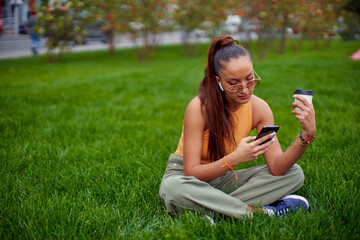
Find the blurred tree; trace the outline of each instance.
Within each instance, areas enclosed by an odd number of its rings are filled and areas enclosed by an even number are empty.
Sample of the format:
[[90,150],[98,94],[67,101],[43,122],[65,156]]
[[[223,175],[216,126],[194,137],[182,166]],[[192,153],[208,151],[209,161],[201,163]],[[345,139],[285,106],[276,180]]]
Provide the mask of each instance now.
[[340,9],[339,14],[338,22],[339,28],[339,32],[343,40],[355,40],[358,35],[359,37],[360,33],[360,1],[358,0],[349,0],[345,2],[344,2]]
[[129,20],[126,13],[128,9],[122,0],[104,0],[100,1],[94,0],[87,0],[90,4],[88,7],[88,11],[93,15],[92,22],[96,24],[101,23],[101,31],[106,35],[109,46],[109,55],[113,55],[115,52],[115,39],[116,33],[123,33],[127,32]]
[[102,27],[101,28],[106,35],[109,43],[109,53],[110,55],[114,54],[115,48],[115,37],[117,33],[126,34],[130,35],[135,47],[138,60],[141,61],[151,60],[158,44],[157,34],[172,28],[172,4],[171,0],[105,0],[101,1],[93,0],[88,0],[89,5],[88,10],[94,17],[93,20],[97,23],[101,23]]
[[205,21],[205,17],[202,11],[202,4],[203,0],[195,0],[191,1],[185,0],[178,0],[176,5],[175,10],[174,16],[176,23],[183,34],[182,39],[183,44],[186,55],[195,55],[197,51],[197,44],[191,44],[191,34],[196,30],[200,30],[201,24]]
[[129,23],[127,28],[135,47],[138,61],[147,61],[152,60],[157,46],[158,46],[158,35],[159,33],[171,30],[173,26],[172,10],[173,4],[171,0],[123,0],[123,7],[128,9],[125,14],[126,18]]
[[[245,0],[238,5],[241,10],[244,16],[245,25],[243,25],[245,31],[249,32],[253,31],[257,33],[257,43],[258,55],[259,59],[263,59],[266,55],[269,49],[272,44],[274,37],[274,27],[280,24],[277,21],[277,16],[278,8],[275,3],[276,1],[259,0],[255,1],[249,0]],[[251,48],[248,45],[247,48]]]
[[35,30],[48,38],[47,45],[48,50],[47,53],[48,61],[55,61],[53,60],[61,61],[62,56],[65,51],[69,50],[69,45],[74,44],[82,44],[84,41],[85,31],[84,29],[88,19],[88,15],[85,13],[84,2],[77,0],[72,1],[58,0],[54,0],[53,3],[49,3],[48,5],[40,7],[38,24]]
[[205,17],[205,25],[203,25],[203,28],[207,31],[208,31],[211,39],[215,38],[218,35],[222,32],[221,28],[226,20],[229,13],[231,9],[235,4],[232,0],[224,0],[220,2],[216,0],[208,0],[206,1],[204,0],[201,6],[201,10]]
[[321,41],[326,40],[327,44],[329,44],[331,38],[334,34],[334,27],[336,24],[336,17],[335,10],[338,0],[302,0],[301,3],[302,12],[301,17],[303,18],[304,24],[302,31],[303,37],[313,40],[313,47],[318,48]]
[[342,8],[347,11],[349,12],[353,12],[357,14],[359,17],[360,15],[360,1],[358,0],[347,0],[344,4]]
[[333,29],[336,23],[336,9],[339,4],[339,0],[273,0],[269,1],[261,0],[243,0],[238,6],[244,15],[245,22],[252,26],[252,30],[256,32],[258,37],[258,52],[260,60],[265,56],[274,37],[280,35],[280,44],[278,50],[279,53],[284,53],[286,48],[286,44],[288,37],[294,34],[302,36],[297,47],[299,51],[302,47],[302,43],[305,38],[312,39],[314,43],[314,47],[318,46],[320,41],[327,40],[328,45],[334,33]]
[[339,33],[343,40],[349,41],[350,40],[356,40],[357,36],[358,38],[360,34],[360,20],[359,15],[358,15],[354,12],[350,12],[343,10],[340,12],[338,28]]
[[196,54],[197,48],[196,49],[197,44],[191,44],[191,35],[194,34],[194,30],[201,30],[198,34],[202,34],[206,33],[211,39],[222,33],[221,29],[222,25],[225,21],[227,16],[230,11],[233,1],[229,0],[224,0],[220,2],[215,0],[177,0],[176,5],[176,10],[174,14],[177,26],[182,30],[183,35],[182,39],[184,48],[187,55],[192,55]]
[[294,31],[290,28],[293,24],[295,16],[294,13],[299,7],[299,1],[297,0],[272,0],[273,4],[274,2],[275,7],[271,8],[275,10],[276,17],[277,29],[279,29],[281,36],[280,44],[278,52],[281,54],[285,54],[286,44],[287,40],[289,31]]

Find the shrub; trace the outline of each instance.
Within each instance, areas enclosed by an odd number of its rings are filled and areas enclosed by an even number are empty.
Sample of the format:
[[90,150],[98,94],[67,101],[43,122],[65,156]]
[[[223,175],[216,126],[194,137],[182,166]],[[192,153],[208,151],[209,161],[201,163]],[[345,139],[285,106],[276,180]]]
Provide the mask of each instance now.
[[84,43],[85,30],[84,30],[87,20],[86,12],[84,10],[84,3],[80,1],[76,1],[54,0],[54,2],[40,8],[38,23],[36,30],[43,35],[48,38],[47,45],[47,53],[48,61],[60,61],[64,52],[69,51],[69,46],[72,44],[77,44]]

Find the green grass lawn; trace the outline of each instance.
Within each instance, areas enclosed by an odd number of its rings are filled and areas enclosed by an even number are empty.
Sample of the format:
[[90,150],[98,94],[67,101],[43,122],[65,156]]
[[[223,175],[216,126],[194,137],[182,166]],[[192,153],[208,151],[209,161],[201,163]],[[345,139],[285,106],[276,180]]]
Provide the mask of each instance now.
[[[274,114],[276,124],[280,126],[278,136],[284,152],[301,129],[298,122],[291,113],[292,94],[296,88],[311,89],[316,93],[313,100],[317,119],[317,139],[297,163],[304,169],[305,185],[297,192],[310,200],[311,212],[299,212],[293,215],[277,218],[259,215],[247,222],[229,218],[216,220],[218,225],[215,229],[207,225],[201,213],[186,212],[175,219],[167,215],[158,196],[158,189],[169,154],[175,151],[181,132],[184,113],[187,104],[197,93],[197,86],[202,78],[206,60],[207,45],[201,46],[201,56],[189,58],[184,57],[179,46],[160,47],[153,62],[137,64],[132,49],[118,51],[115,57],[109,58],[105,51],[67,54],[62,63],[48,64],[43,57],[0,61],[0,239],[84,239],[92,238],[167,239],[359,239],[360,195],[359,119],[360,115],[359,100],[360,62],[350,61],[349,56],[360,47],[360,42],[332,42],[331,48],[316,50],[305,50],[300,53],[291,52],[283,56],[270,56],[262,61],[254,60],[254,67],[261,77],[262,82],[255,94],[268,102]],[[240,167],[246,167],[266,163],[262,157]]]

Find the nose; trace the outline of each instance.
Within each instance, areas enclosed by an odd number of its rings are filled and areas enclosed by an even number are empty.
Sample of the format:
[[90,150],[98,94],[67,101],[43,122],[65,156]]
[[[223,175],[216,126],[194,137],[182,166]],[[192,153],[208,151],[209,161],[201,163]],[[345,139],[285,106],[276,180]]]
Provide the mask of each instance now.
[[247,83],[243,83],[245,84],[242,84],[240,89],[240,93],[247,93],[249,89],[248,88]]

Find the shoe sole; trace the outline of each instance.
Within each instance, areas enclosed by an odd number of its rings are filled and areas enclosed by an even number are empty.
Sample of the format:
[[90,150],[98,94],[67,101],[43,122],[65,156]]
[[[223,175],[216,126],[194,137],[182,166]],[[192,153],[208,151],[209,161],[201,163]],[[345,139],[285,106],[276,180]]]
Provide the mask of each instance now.
[[309,209],[310,206],[308,200],[305,198],[301,196],[297,195],[289,195],[281,199],[293,198],[294,199],[299,199],[303,201],[307,204],[306,209]]
[[204,215],[204,219],[206,219],[212,227],[216,228],[216,224],[214,220],[208,215]]

